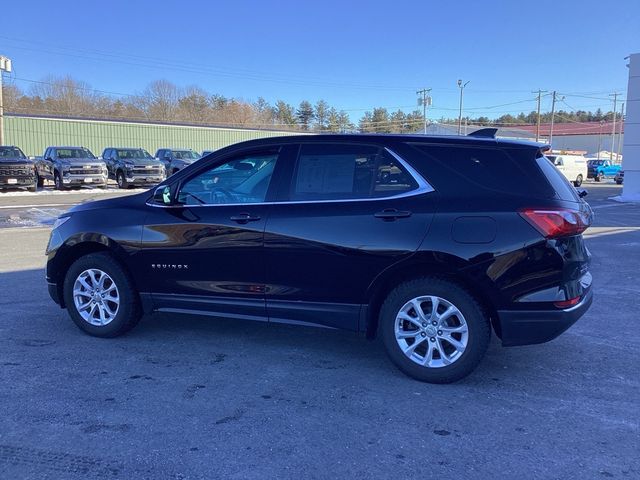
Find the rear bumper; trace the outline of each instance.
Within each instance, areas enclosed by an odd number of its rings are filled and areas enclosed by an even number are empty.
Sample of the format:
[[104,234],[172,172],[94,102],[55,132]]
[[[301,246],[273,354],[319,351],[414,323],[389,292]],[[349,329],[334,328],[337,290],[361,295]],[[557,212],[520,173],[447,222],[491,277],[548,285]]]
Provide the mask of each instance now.
[[503,346],[514,346],[536,344],[547,342],[557,337],[574,324],[589,308],[593,299],[593,293],[590,288],[580,302],[576,305],[570,308],[562,310],[502,310],[498,311]]

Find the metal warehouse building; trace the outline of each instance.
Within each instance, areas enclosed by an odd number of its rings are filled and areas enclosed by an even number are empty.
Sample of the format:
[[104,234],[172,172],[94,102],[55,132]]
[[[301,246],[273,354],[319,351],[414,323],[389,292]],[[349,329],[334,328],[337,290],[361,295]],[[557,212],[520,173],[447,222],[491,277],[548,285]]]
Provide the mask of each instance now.
[[42,155],[46,147],[53,145],[70,145],[88,147],[95,155],[100,155],[105,147],[141,147],[147,150],[153,155],[161,147],[191,148],[199,152],[206,150],[215,150],[231,144],[250,139],[296,134],[301,132],[219,127],[215,126],[182,125],[105,120],[7,114],[5,118],[5,144],[19,146],[29,157]]

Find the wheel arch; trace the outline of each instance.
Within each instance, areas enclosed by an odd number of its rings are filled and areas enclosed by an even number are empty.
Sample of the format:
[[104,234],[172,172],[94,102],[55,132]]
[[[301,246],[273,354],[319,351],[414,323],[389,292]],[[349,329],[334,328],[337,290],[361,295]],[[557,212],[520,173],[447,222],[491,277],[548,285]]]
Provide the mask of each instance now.
[[468,261],[450,254],[439,252],[423,252],[388,268],[376,277],[368,289],[366,297],[366,307],[363,312],[362,325],[367,338],[372,339],[377,335],[379,311],[386,297],[395,287],[401,283],[421,277],[430,276],[442,278],[458,284],[470,293],[485,309],[489,315],[494,330],[500,338],[501,332],[496,309],[490,299],[487,290],[478,286],[478,282],[474,282],[469,275],[464,273],[464,269],[470,265]]
[[58,296],[61,300],[61,307],[65,308],[63,291],[64,285],[64,279],[69,268],[75,261],[82,257],[93,253],[104,252],[109,253],[120,265],[129,276],[136,287],[135,279],[127,265],[126,258],[127,254],[116,242],[102,234],[85,234],[81,234],[81,238],[75,237],[71,238],[57,249],[54,257],[48,262],[47,269],[49,280],[55,283],[58,292]]

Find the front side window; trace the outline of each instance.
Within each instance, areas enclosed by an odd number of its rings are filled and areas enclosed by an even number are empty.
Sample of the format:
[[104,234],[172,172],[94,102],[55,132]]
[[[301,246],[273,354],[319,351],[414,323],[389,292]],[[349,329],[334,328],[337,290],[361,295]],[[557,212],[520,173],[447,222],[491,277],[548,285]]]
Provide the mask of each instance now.
[[291,199],[301,201],[310,200],[343,200],[388,197],[418,189],[418,183],[404,168],[401,164],[384,150],[374,146],[343,144],[309,144],[301,147],[293,179],[291,191]]
[[187,205],[203,205],[253,203],[264,203],[278,155],[276,151],[270,151],[236,157],[199,174],[184,183],[178,194],[178,202]]

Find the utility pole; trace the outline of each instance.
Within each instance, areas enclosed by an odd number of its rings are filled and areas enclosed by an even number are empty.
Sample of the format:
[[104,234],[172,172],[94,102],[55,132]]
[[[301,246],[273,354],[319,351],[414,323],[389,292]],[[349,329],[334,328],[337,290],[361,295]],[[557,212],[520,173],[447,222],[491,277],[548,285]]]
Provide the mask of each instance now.
[[544,91],[539,89],[537,92],[531,92],[533,93],[537,93],[537,113],[536,134],[536,142],[540,141],[539,140],[540,134],[540,125],[541,119],[540,115],[541,103],[541,98],[543,93],[547,93],[547,91]]
[[459,111],[458,126],[458,135],[461,135],[462,127],[462,120],[463,100],[463,91],[466,86],[471,82],[467,80],[464,84],[462,79],[457,80],[457,84],[460,89]]
[[[552,93],[552,104],[551,117],[551,121],[549,139],[548,143],[551,145],[552,144],[553,136],[554,123],[555,111],[555,105],[558,98],[557,92],[554,90]],[[564,97],[561,97],[560,100],[564,99]]]
[[422,95],[418,99],[418,105],[422,104],[423,108],[424,132],[425,136],[427,133],[427,119],[426,112],[427,106],[431,106],[431,97],[427,94],[431,91],[431,87],[427,89],[423,89],[416,91],[417,95]]
[[608,96],[613,97],[613,120],[612,127],[611,142],[610,157],[610,161],[613,161],[613,153],[615,149],[615,142],[616,124],[617,102],[617,98],[619,94],[616,92]]
[[0,56],[0,146],[4,145],[4,110],[2,90],[2,74],[4,70],[8,73],[11,73],[12,69],[11,61],[8,57]]
[[621,117],[618,136],[618,139],[616,155],[616,162],[620,162],[620,151],[622,143],[623,128],[624,120],[625,104],[626,103],[622,102],[621,107]]

